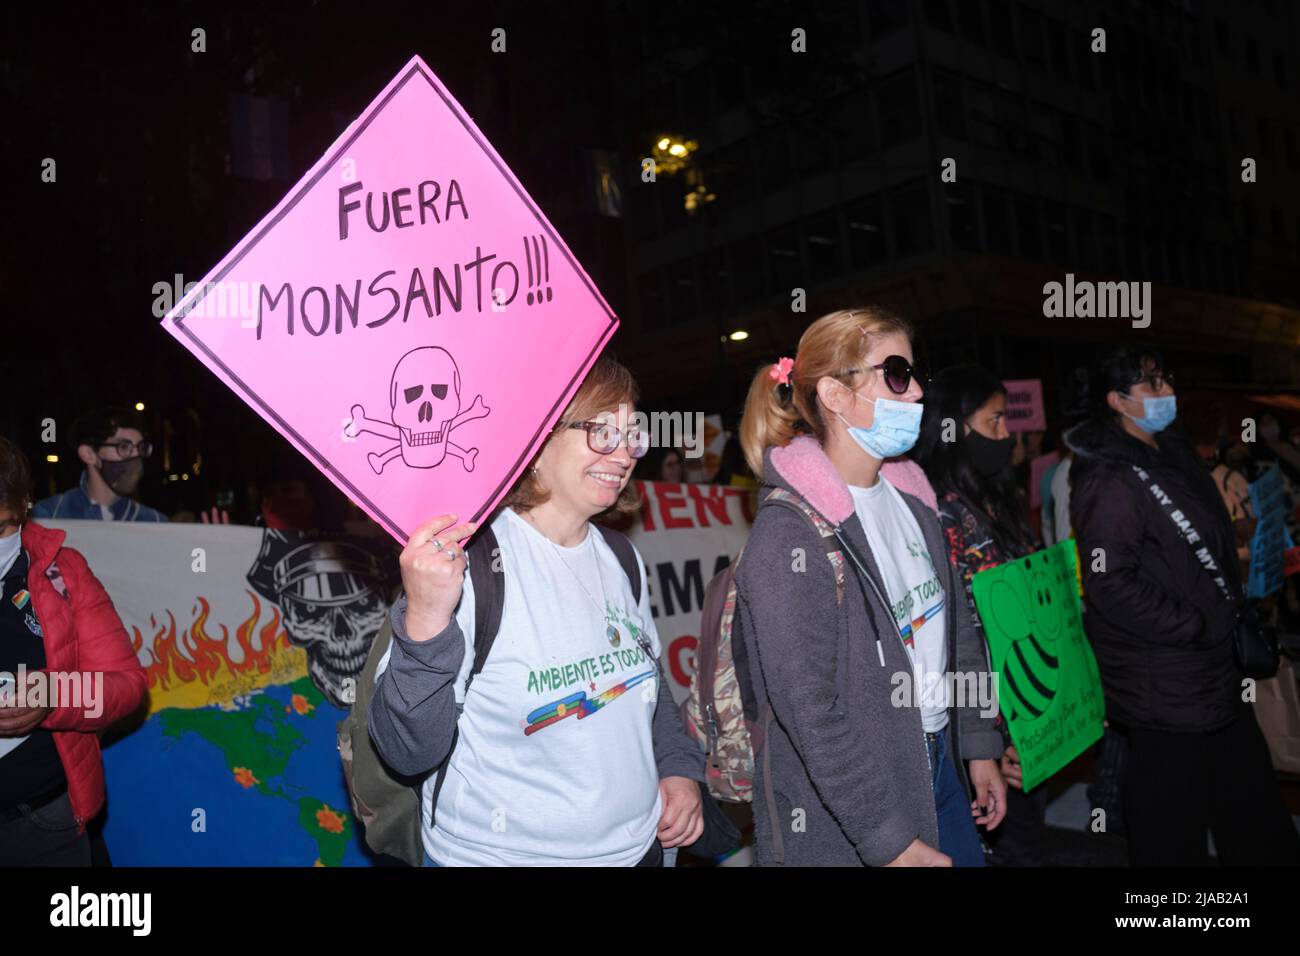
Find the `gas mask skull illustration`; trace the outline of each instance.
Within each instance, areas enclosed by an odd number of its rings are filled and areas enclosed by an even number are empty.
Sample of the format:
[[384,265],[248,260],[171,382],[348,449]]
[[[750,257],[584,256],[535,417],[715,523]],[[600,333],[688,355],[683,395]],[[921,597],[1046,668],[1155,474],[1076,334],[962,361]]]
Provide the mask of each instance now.
[[311,540],[299,532],[266,529],[257,560],[247,574],[247,580],[257,593],[280,607],[289,642],[305,649],[311,681],[335,706],[346,708],[353,703],[355,687],[373,640],[381,626],[388,607],[386,597],[387,577],[377,557],[354,542]]

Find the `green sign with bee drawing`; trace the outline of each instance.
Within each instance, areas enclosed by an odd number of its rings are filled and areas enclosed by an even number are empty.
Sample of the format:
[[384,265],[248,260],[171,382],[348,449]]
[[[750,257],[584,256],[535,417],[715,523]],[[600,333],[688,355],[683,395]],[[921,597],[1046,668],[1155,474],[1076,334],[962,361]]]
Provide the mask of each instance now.
[[977,573],[972,579],[973,594],[987,638],[993,669],[998,675],[997,690],[1000,709],[1020,758],[1026,792],[1052,776],[1103,735],[1104,699],[1094,654],[1083,632],[1076,566],[1078,561],[1074,540],[1066,540],[1052,547]]

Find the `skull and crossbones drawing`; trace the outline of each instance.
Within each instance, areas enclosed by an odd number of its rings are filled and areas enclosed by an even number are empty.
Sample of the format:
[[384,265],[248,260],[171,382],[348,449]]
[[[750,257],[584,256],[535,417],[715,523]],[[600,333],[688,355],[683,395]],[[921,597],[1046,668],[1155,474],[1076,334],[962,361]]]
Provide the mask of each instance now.
[[461,385],[459,371],[451,354],[440,347],[427,346],[414,349],[403,355],[394,368],[389,391],[391,421],[380,421],[366,417],[363,405],[353,404],[347,435],[354,438],[358,432],[368,432],[398,443],[381,453],[369,453],[366,458],[376,474],[381,474],[386,466],[399,456],[407,466],[424,469],[438,467],[449,453],[460,458],[466,470],[473,471],[478,448],[465,449],[450,440],[451,432],[466,422],[488,416],[489,411],[478,394],[469,408],[462,410],[460,397]]

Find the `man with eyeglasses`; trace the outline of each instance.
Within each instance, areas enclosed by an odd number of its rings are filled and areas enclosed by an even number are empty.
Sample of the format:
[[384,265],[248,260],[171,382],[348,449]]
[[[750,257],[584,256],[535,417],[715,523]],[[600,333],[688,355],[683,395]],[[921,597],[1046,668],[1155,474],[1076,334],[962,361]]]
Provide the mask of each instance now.
[[166,522],[166,516],[132,499],[142,478],[144,462],[152,453],[152,444],[145,439],[143,422],[139,415],[126,409],[109,407],[96,410],[75,422],[72,429],[72,443],[84,468],[78,488],[41,500],[33,508],[33,517],[46,518]]

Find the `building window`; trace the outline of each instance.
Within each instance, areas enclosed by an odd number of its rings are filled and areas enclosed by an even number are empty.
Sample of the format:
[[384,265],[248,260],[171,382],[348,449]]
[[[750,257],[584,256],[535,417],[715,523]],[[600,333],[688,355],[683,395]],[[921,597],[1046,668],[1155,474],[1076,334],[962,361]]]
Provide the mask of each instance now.
[[835,139],[832,125],[821,110],[817,110],[806,123],[790,127],[789,138],[793,168],[797,177],[804,178],[829,170],[834,164]]
[[1003,139],[995,112],[994,97],[994,88],[987,84],[973,80],[967,80],[965,90],[970,122],[969,130],[971,142],[992,149],[1002,149]]
[[1245,59],[1247,69],[1251,74],[1258,75],[1260,66],[1258,45],[1254,37],[1247,35],[1244,39]]
[[983,47],[986,42],[982,5],[980,0],[959,0],[958,4],[959,18],[959,27],[962,37],[973,44]]
[[924,0],[924,10],[926,23],[934,29],[949,33],[953,32],[953,23],[949,6],[948,0]]
[[890,146],[917,138],[921,133],[921,116],[912,69],[908,68],[882,80],[876,88],[876,93],[882,141]]
[[729,248],[729,261],[732,274],[735,300],[738,305],[763,297],[766,293],[762,243],[757,237],[746,237],[731,244]]
[[1057,112],[1046,104],[1035,101],[1030,106],[1032,121],[1031,138],[1037,143],[1037,154],[1047,165],[1055,167],[1061,165],[1060,146],[1060,138],[1057,125]]
[[661,272],[656,271],[639,276],[637,282],[642,314],[642,320],[645,328],[657,328],[668,324],[668,309],[663,290],[663,276]]
[[1017,193],[1014,200],[1016,231],[1019,253],[1022,258],[1038,261],[1043,260],[1042,223],[1038,208],[1038,200],[1034,197]]
[[708,314],[716,316],[725,312],[732,306],[731,273],[726,260],[726,250],[722,247],[717,247],[705,253],[700,260],[701,297],[703,306]]
[[627,192],[626,220],[632,239],[638,241],[651,238],[661,232],[658,221],[656,199],[658,194],[653,191],[656,185],[642,182],[638,175]]
[[871,95],[865,91],[858,91],[839,98],[831,107],[832,122],[839,144],[843,164],[851,163],[859,156],[874,153],[878,147]]
[[1074,207],[1071,211],[1074,240],[1080,267],[1085,270],[1095,272],[1100,270],[1100,266],[1095,239],[1093,232],[1093,216],[1090,211]]
[[706,167],[716,182],[707,183],[718,195],[718,201],[732,206],[741,205],[753,199],[756,194],[753,161],[751,154],[752,139],[744,138],[719,151],[716,156],[716,162]]
[[933,79],[936,121],[939,129],[944,135],[963,141],[966,137],[961,78],[945,70],[935,69]]
[[906,0],[874,0],[868,4],[868,19],[870,36],[873,41],[879,39],[903,28],[908,25],[908,5]]
[[671,266],[668,271],[670,314],[670,324],[688,323],[698,318],[699,314],[698,288],[694,268],[694,260],[688,258]]
[[758,156],[759,184],[764,193],[769,194],[789,184],[791,180],[790,161],[785,124],[774,126],[759,134],[756,144]]
[[1098,214],[1096,222],[1098,245],[1098,258],[1102,271],[1114,275],[1120,271],[1119,251],[1114,217],[1103,214]]
[[1257,120],[1257,132],[1261,155],[1271,156],[1273,145],[1271,128],[1266,118],[1260,115]]
[[1062,163],[1066,168],[1081,174],[1084,170],[1084,150],[1082,141],[1080,137],[1080,120],[1072,114],[1062,112],[1057,114],[1058,126],[1061,133],[1061,143]]
[[1051,262],[1064,265],[1071,261],[1069,246],[1069,233],[1068,218],[1065,205],[1054,201],[1044,201],[1043,205],[1047,244],[1047,259]]
[[904,258],[933,248],[934,238],[928,187],[926,181],[917,181],[891,190],[889,194],[890,219],[896,257]]
[[978,251],[980,247],[976,209],[976,193],[973,185],[953,183],[941,186],[947,207],[949,232],[952,244],[955,249],[969,251]]
[[1215,28],[1215,34],[1216,46],[1219,56],[1225,59],[1231,59],[1231,48],[1228,25],[1226,21],[1216,18],[1214,26]]
[[1070,65],[1069,34],[1065,25],[1059,21],[1048,18],[1044,22],[1049,62],[1052,72],[1062,81],[1068,83],[1072,81],[1070,74]]
[[1016,56],[1015,36],[1009,0],[987,0],[990,40],[992,48],[1002,55],[1014,60]]
[[769,232],[766,237],[766,247],[768,266],[768,273],[773,291],[787,296],[792,288],[805,286],[806,282],[801,263],[798,232],[792,224]]
[[843,273],[843,246],[841,238],[838,210],[832,209],[807,221],[804,230],[807,252],[810,282],[816,284],[833,278]]
[[1010,256],[1014,254],[1008,206],[1008,198],[1005,190],[993,186],[985,185],[981,187],[983,213],[985,248],[991,253]]
[[1020,47],[1025,63],[1040,70],[1045,67],[1045,57],[1042,30],[1042,16],[1031,8],[1019,3],[1018,8],[1018,28]]
[[887,243],[881,203],[879,196],[874,196],[860,200],[845,208],[851,267],[855,270],[873,269],[887,261]]

